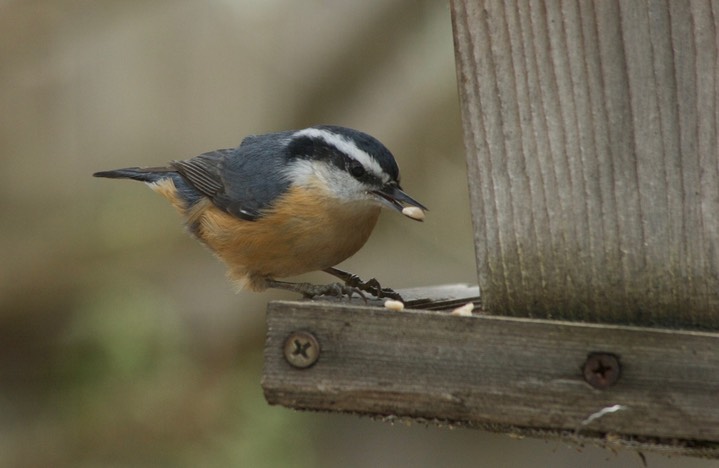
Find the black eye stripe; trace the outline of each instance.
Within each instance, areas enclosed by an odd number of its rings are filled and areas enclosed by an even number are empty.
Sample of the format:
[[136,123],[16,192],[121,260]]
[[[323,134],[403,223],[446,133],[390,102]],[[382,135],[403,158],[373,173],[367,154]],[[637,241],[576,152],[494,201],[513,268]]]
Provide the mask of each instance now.
[[362,163],[351,157],[334,145],[325,141],[324,139],[305,136],[292,139],[288,147],[289,157],[311,160],[322,161],[333,165],[341,170],[345,171],[361,182],[368,184],[380,185],[384,183],[380,176],[368,170]]
[[360,178],[366,175],[366,171],[363,165],[357,161],[350,161],[348,167],[348,169],[351,175],[357,178]]
[[325,134],[332,140],[343,140],[350,143],[358,149],[368,155],[373,163],[377,163],[380,174],[374,174],[375,168],[364,166],[369,176],[381,178],[384,182],[388,180],[399,180],[399,170],[392,154],[383,144],[368,134],[349,128],[327,125],[319,125],[295,133],[291,138],[288,147],[288,157],[323,161],[334,165],[343,170],[348,171],[347,160],[352,157],[344,153],[341,149],[325,140]]
[[304,136],[302,137],[293,139],[289,146],[291,156],[304,159],[320,160],[329,162],[341,168],[345,166],[345,160],[349,157],[335,146],[321,139]]
[[359,178],[367,174],[365,167],[358,161],[353,159],[348,155],[334,145],[323,140],[309,137],[301,137],[293,140],[290,145],[290,154],[295,157],[306,159],[322,160],[330,163],[341,169],[346,170],[355,177]]

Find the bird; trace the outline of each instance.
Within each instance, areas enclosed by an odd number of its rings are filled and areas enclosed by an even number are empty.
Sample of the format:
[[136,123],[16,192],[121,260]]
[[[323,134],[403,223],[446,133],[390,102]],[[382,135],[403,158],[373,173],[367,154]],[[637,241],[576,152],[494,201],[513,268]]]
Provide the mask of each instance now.
[[[366,292],[378,298],[402,299],[400,295],[389,288],[382,288],[376,279],[364,281],[354,274],[339,269],[335,266],[355,254],[367,241],[376,224],[382,207],[399,211],[411,219],[422,221],[427,208],[402,190],[398,166],[392,153],[377,139],[362,131],[335,125],[318,125],[303,129],[283,131],[245,137],[238,147],[207,152],[186,160],[174,160],[164,167],[131,167],[93,173],[95,177],[142,181],[170,202],[183,218],[187,230],[227,265],[229,277],[241,288],[257,291],[273,288],[297,292],[305,297],[361,295]],[[313,271],[324,271],[343,281],[324,285],[283,281],[282,279]]]

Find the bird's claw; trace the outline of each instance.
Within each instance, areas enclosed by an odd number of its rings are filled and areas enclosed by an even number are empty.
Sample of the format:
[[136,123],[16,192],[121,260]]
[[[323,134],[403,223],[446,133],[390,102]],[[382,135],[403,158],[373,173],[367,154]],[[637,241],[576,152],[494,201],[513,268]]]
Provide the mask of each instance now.
[[401,301],[403,300],[400,295],[390,288],[382,288],[377,279],[373,278],[370,279],[365,282],[357,275],[351,274],[349,278],[345,282],[346,285],[357,290],[367,292],[379,299],[384,298],[388,298]]
[[279,281],[269,278],[266,279],[266,286],[276,288],[297,292],[309,299],[322,296],[340,298],[346,296],[350,299],[355,295],[360,297],[367,303],[367,293],[379,299],[387,298],[405,302],[400,294],[389,288],[383,288],[377,280],[373,278],[365,282],[359,276],[333,268],[323,270],[337,277],[345,283],[334,283],[323,285],[318,285],[307,283],[290,283]]
[[354,294],[355,294],[362,298],[367,303],[367,298],[361,289],[347,284],[337,283],[332,283],[325,285],[316,285],[313,291],[308,291],[309,294],[304,294],[306,298],[310,298],[322,296],[341,298],[346,296],[351,300]]

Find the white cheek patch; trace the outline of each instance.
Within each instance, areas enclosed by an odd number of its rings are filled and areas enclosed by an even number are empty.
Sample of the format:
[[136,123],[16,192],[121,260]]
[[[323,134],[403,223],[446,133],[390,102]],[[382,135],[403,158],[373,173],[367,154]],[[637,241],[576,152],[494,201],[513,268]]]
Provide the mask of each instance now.
[[367,194],[367,189],[358,181],[345,172],[339,170],[327,163],[317,161],[301,160],[295,160],[284,172],[284,177],[294,185],[321,190],[334,198],[349,201],[356,201],[362,199],[372,200],[371,196]]
[[310,185],[317,176],[314,162],[308,160],[296,159],[283,170],[283,175],[286,180],[296,185],[305,186]]
[[382,169],[375,159],[367,153],[359,148],[350,140],[342,136],[323,129],[311,128],[307,128],[297,132],[292,136],[297,137],[304,136],[321,139],[333,146],[353,159],[361,163],[366,170],[382,180],[385,184],[389,181],[389,177]]

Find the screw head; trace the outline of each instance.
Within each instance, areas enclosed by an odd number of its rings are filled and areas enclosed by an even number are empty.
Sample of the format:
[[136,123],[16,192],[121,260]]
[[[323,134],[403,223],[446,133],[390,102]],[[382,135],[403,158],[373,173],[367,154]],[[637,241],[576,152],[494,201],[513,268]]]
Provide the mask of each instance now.
[[584,379],[593,387],[599,389],[605,389],[615,384],[619,379],[621,371],[621,367],[617,356],[610,353],[590,353],[587,358],[583,367],[583,371]]
[[319,341],[310,333],[303,331],[295,331],[290,334],[285,341],[283,349],[285,360],[292,366],[299,369],[305,369],[315,364],[319,357],[320,351]]

